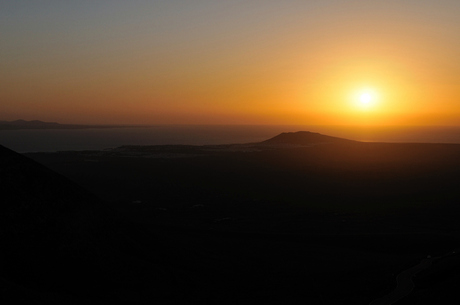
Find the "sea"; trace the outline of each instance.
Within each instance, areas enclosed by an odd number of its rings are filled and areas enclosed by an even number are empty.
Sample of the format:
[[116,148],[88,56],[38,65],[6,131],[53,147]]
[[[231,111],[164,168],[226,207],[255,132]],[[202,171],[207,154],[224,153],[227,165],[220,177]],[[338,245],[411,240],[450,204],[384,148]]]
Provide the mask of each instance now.
[[326,135],[361,141],[372,142],[445,143],[455,143],[460,144],[460,126],[410,126],[374,127],[352,126],[322,126],[300,125],[174,125],[156,125],[158,126],[139,127],[98,128],[80,129],[54,129],[18,130],[0,130],[0,145],[21,153],[32,152],[44,152],[98,150],[108,149],[126,145],[212,145],[259,142],[275,136],[283,132],[307,131],[320,133]]

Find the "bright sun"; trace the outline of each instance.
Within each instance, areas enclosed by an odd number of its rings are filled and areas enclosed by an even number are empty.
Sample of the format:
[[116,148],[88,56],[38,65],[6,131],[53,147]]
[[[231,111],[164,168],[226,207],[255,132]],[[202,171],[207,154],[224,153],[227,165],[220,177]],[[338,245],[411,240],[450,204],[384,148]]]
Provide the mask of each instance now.
[[372,97],[370,93],[365,92],[360,95],[360,102],[365,105],[369,104],[372,100]]
[[376,91],[368,89],[367,89],[357,92],[355,99],[356,107],[362,110],[370,110],[374,109],[377,103],[377,96]]

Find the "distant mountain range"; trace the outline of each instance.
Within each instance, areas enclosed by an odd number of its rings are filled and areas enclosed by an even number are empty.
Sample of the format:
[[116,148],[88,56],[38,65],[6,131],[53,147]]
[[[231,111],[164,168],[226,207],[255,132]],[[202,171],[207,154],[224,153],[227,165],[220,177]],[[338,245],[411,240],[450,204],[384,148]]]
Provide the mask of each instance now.
[[77,129],[100,128],[107,128],[128,127],[137,127],[139,126],[109,125],[90,125],[68,124],[62,124],[55,122],[45,122],[38,120],[27,121],[20,119],[21,120],[9,121],[0,121],[0,130],[8,130],[31,129]]

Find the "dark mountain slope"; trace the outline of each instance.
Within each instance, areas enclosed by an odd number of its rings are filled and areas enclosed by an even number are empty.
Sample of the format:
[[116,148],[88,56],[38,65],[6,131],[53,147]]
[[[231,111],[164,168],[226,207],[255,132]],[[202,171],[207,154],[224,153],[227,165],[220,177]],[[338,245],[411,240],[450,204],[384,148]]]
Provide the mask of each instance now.
[[[114,212],[92,195],[70,181],[27,158],[0,146],[0,193],[2,197],[0,208],[0,236],[2,243],[2,250],[0,254],[0,288],[3,292],[0,299],[7,303],[23,301],[30,304],[40,303],[51,304],[90,302],[98,300],[140,300],[151,299],[151,294],[164,295],[170,285],[158,267],[134,257],[124,249],[133,247],[131,235],[138,235],[137,229],[123,223]],[[160,287],[158,290],[151,287]]]
[[300,131],[298,132],[292,132],[282,133],[270,139],[264,141],[259,144],[268,145],[308,145],[324,143],[333,143],[356,142],[354,141],[341,138],[323,135],[318,133],[314,133],[306,131]]

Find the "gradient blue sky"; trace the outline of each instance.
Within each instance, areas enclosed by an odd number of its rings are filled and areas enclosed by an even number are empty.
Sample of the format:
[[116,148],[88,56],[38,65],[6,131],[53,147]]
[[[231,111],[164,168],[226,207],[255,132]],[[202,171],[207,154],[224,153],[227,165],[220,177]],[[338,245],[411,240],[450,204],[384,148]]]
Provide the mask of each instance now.
[[[330,0],[316,1],[274,0],[244,1],[177,0],[159,1],[96,1],[33,1],[0,1],[0,120],[29,119],[77,123],[209,124],[381,124],[456,125],[460,120],[460,0],[424,1],[348,1]],[[374,91],[379,98],[374,109],[362,109],[356,106],[357,96],[368,89]]]

